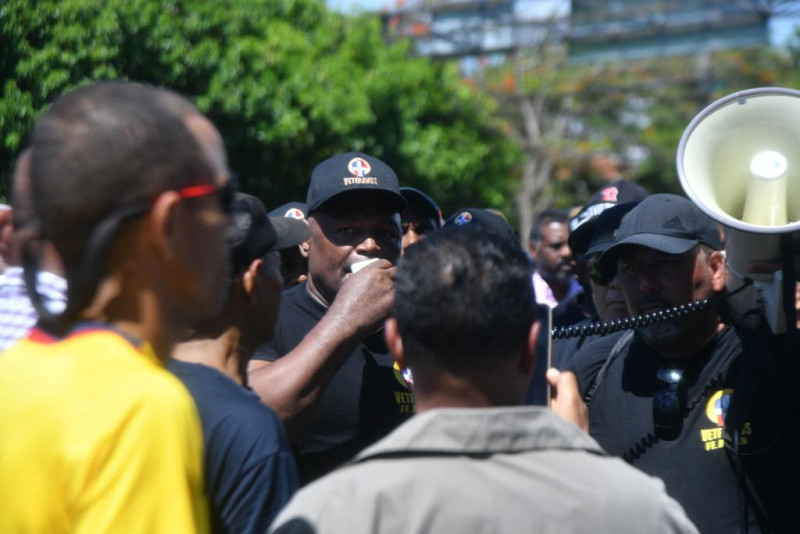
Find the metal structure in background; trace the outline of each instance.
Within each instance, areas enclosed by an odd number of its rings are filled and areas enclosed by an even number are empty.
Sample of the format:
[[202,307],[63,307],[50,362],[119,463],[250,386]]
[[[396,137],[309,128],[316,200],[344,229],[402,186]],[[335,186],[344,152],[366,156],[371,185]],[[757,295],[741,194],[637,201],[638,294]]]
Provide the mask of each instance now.
[[700,51],[750,48],[768,45],[768,23],[771,16],[800,13],[800,0],[605,0],[427,0],[395,0],[395,5],[383,13],[384,28],[388,39],[413,39],[419,54],[440,58],[460,58],[472,56],[503,55],[519,50],[535,48],[547,42],[568,43],[571,61],[580,63],[696,54]]
[[614,60],[632,60],[656,57],[693,55],[706,50],[716,51],[762,47],[768,44],[767,22],[769,12],[759,7],[760,2],[721,0],[618,0],[606,2],[587,0],[573,0],[571,13],[570,54],[572,62],[590,62]]
[[[423,0],[413,1],[396,0],[396,6],[383,14],[385,35],[391,39],[413,39],[419,54],[440,58],[456,58],[470,56],[484,56],[494,54],[507,54],[519,49],[538,47],[548,40],[554,39],[562,41],[567,38],[569,27],[568,9],[554,9],[549,13],[546,7],[542,9],[542,4],[553,4],[554,8],[561,2],[543,2],[539,0]],[[568,2],[560,4],[568,7]]]

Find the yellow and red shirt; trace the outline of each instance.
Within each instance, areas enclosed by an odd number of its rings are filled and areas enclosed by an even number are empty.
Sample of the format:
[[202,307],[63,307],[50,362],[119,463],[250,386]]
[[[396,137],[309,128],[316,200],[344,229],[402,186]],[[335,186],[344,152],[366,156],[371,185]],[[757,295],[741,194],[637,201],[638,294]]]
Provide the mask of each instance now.
[[201,424],[191,397],[177,379],[165,369],[148,344],[138,346],[113,330],[92,328],[79,331],[59,341],[36,330],[0,356],[0,532],[149,532],[204,532],[208,530],[207,507],[203,493]]

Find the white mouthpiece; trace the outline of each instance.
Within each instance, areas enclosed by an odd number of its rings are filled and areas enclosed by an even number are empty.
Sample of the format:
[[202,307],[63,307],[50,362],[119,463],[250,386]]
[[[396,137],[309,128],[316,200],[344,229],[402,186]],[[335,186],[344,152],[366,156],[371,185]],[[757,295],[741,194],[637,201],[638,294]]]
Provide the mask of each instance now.
[[354,263],[350,267],[351,273],[355,273],[367,266],[377,261],[378,261],[378,257],[369,259]]
[[778,152],[772,151],[764,151],[756,155],[752,160],[750,166],[751,176],[749,182],[742,218],[747,223],[770,227],[787,224],[787,176],[788,167],[786,158]]

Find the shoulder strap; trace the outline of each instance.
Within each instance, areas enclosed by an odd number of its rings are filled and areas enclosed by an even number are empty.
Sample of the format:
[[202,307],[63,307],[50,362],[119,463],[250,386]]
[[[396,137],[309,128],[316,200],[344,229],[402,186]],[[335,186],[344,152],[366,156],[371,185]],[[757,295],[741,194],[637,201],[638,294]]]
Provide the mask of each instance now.
[[605,377],[607,370],[620,353],[629,345],[633,338],[634,334],[634,330],[630,330],[620,337],[611,350],[608,356],[599,371],[596,375],[591,385],[584,398],[587,407],[589,406],[594,395]]

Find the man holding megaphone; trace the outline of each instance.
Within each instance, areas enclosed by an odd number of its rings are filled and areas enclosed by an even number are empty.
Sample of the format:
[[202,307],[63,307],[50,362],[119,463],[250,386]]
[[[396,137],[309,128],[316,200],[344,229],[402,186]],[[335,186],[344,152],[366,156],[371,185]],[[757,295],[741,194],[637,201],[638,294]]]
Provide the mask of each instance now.
[[[649,313],[647,320],[631,319],[635,334],[610,336],[589,343],[574,356],[572,367],[589,397],[590,432],[607,451],[664,480],[669,493],[680,502],[701,532],[783,532],[796,530],[791,492],[782,491],[799,471],[797,454],[791,450],[798,442],[798,425],[790,419],[797,413],[798,355],[796,333],[794,243],[800,229],[800,171],[797,143],[800,137],[800,92],[778,89],[742,91],[711,105],[688,126],[678,150],[678,171],[690,200],[672,195],[653,195],[624,217],[614,245],[599,260],[605,270],[616,272],[631,315]],[[723,254],[716,223],[724,225],[726,250]],[[782,485],[778,477],[793,477]],[[606,361],[599,369],[593,362]]]
[[[591,435],[610,453],[621,457],[633,465],[664,480],[668,493],[680,503],[701,532],[723,532],[737,530],[740,517],[737,475],[730,467],[722,440],[725,409],[737,377],[731,372],[742,353],[742,344],[734,328],[725,324],[719,309],[707,308],[675,319],[637,326],[634,336],[613,336],[588,343],[575,356],[572,364],[584,391],[593,390],[589,406]],[[660,312],[689,302],[715,298],[725,291],[724,257],[717,225],[685,197],[660,194],[648,197],[622,219],[615,243],[599,257],[602,266],[615,265],[618,270],[617,279],[631,315]],[[585,368],[601,353],[612,353],[598,378],[586,379],[590,375]]]

